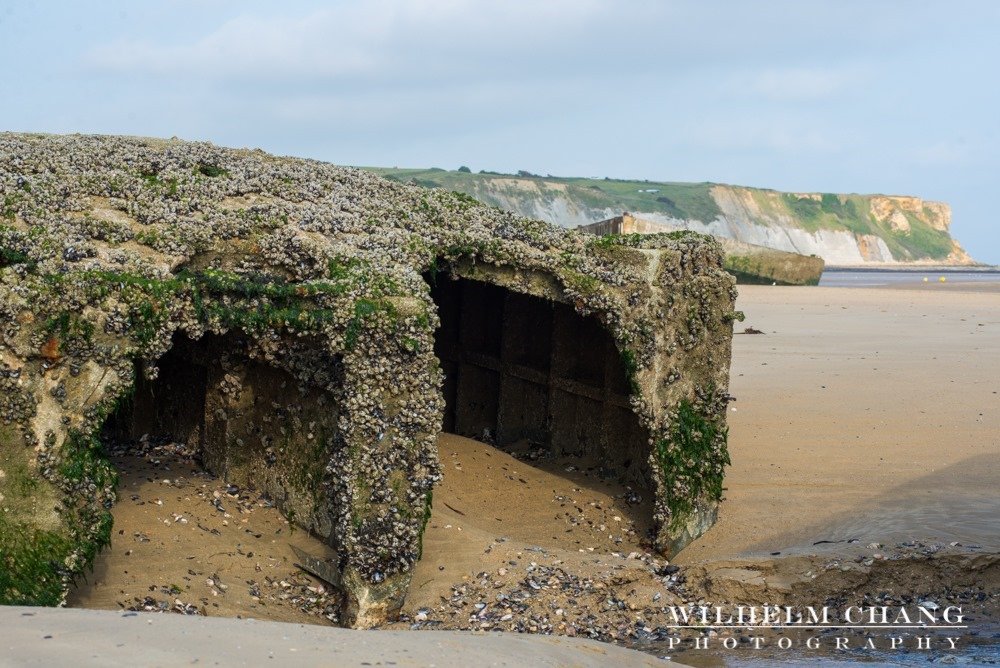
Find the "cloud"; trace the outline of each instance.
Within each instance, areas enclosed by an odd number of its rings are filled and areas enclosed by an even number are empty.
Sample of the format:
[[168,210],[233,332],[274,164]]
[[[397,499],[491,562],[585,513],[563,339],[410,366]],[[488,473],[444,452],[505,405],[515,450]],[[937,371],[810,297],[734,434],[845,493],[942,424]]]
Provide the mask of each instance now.
[[261,110],[279,123],[313,127],[350,127],[356,130],[399,129],[424,135],[440,132],[450,136],[464,131],[517,123],[521,119],[530,118],[536,126],[554,117],[565,119],[573,114],[566,107],[565,100],[586,98],[587,86],[585,82],[508,82],[487,80],[461,83],[394,87],[390,90],[379,88],[344,94],[335,90],[295,91],[285,95],[271,97],[261,102]]
[[[839,148],[828,132],[795,120],[776,121],[766,102],[833,97],[858,78],[855,68],[783,66],[787,42],[808,42],[814,39],[788,27],[802,11],[794,1],[777,0],[754,9],[735,2],[722,13],[695,1],[521,0],[487,3],[474,0],[349,0],[315,9],[290,8],[271,16],[258,7],[180,38],[166,33],[117,40],[91,49],[84,58],[86,68],[120,79],[157,83],[165,101],[146,105],[161,108],[183,91],[202,98],[203,115],[213,118],[240,118],[282,133],[314,131],[337,136],[380,131],[387,142],[410,141],[403,133],[425,137],[488,130],[501,133],[526,119],[570,140],[559,128],[574,126],[584,116],[595,126],[628,127],[643,119],[650,129],[696,123],[689,142],[716,150],[753,150],[831,153]],[[715,122],[690,121],[693,100],[716,107]],[[745,27],[763,11],[771,14],[752,31]],[[761,115],[759,122],[749,123],[746,116]]]
[[911,154],[917,164],[927,167],[953,166],[965,163],[971,157],[968,145],[963,141],[938,141],[938,142],[919,147],[913,150]]
[[749,73],[741,77],[744,89],[749,93],[773,100],[781,101],[830,99],[842,95],[846,89],[866,83],[868,77],[865,69],[859,66],[841,67],[809,67],[775,68]]
[[[249,8],[221,24],[208,24],[202,36],[172,40],[164,35],[118,39],[91,49],[83,60],[92,69],[120,74],[193,77],[218,81],[288,84],[305,81],[333,81],[363,86],[410,79],[445,80],[460,77],[542,80],[583,73],[604,77],[638,74],[660,77],[723,66],[769,67],[786,62],[789,51],[851,50],[855,33],[876,28],[860,6],[818,1],[808,8],[793,0],[770,0],[759,3],[729,2],[723,8],[692,0],[505,0],[496,3],[478,0],[348,0],[307,10],[292,1],[278,9]],[[748,84],[762,94],[780,94],[790,89],[824,93],[837,85],[835,71],[778,68],[761,72]],[[802,28],[802,22],[814,20],[823,15],[821,32]]]
[[[146,106],[174,105],[179,90],[201,98],[219,114],[254,118],[278,128],[298,124],[331,133],[369,130],[375,127],[431,133],[491,126],[505,127],[528,115],[537,120],[559,113],[567,117],[580,107],[600,103],[623,92],[622,85],[636,75],[632,69],[622,72],[622,51],[609,52],[603,38],[613,35],[629,42],[636,17],[609,0],[577,0],[478,2],[474,0],[350,1],[322,8],[271,16],[251,10],[183,39],[166,35],[121,39],[91,49],[84,55],[83,76],[101,75],[155,89],[160,99]],[[665,15],[659,3],[640,1],[632,5],[652,18]],[[639,59],[646,69],[663,69],[655,58]],[[626,60],[635,61],[631,50]]]
[[696,147],[726,152],[762,151],[768,153],[803,154],[818,153],[829,154],[841,151],[845,143],[844,139],[838,137],[829,129],[804,120],[774,114],[768,118],[745,117],[741,118],[729,117],[695,121],[684,135],[686,144]]
[[[373,0],[345,3],[295,16],[287,14],[275,16],[245,14],[229,20],[197,40],[175,44],[125,38],[93,49],[86,55],[85,62],[96,69],[119,73],[178,75],[221,80],[231,79],[258,82],[294,82],[306,80],[336,80],[371,85],[411,77],[449,79],[457,74],[496,73],[505,71],[510,63],[517,64],[563,51],[606,19],[614,18],[614,4],[601,0],[556,0],[541,2],[513,0],[497,3],[483,3],[472,0]],[[546,62],[537,63],[542,72]]]

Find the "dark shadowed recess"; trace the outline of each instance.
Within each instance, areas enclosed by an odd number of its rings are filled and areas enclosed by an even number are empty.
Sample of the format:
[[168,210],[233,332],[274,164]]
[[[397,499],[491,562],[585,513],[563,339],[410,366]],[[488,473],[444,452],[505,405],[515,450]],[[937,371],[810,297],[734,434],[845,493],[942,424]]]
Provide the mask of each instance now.
[[443,431],[481,440],[517,454],[543,449],[545,459],[575,458],[580,469],[592,469],[602,478],[645,491],[650,488],[648,433],[629,406],[630,387],[623,362],[612,338],[595,317],[583,317],[565,304],[519,293],[491,284],[440,274],[428,278],[441,323],[435,337],[435,352],[443,368],[446,406]]
[[207,470],[242,488],[267,494],[289,519],[327,540],[331,539],[334,507],[321,484],[334,447],[339,443],[337,432],[338,405],[329,393],[300,384],[287,371],[248,357],[246,340],[239,334],[207,335],[196,341],[177,333],[170,350],[157,361],[158,374],[155,380],[148,380],[137,368],[134,394],[109,419],[103,430],[103,438],[123,442],[135,441],[146,435],[152,440],[180,442],[194,450]]

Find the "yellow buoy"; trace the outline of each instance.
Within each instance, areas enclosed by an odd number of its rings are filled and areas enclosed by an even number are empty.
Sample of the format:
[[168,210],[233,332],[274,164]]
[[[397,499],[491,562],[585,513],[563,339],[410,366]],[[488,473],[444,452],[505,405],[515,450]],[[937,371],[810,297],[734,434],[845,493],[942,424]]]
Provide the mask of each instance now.
[[939,282],[943,283],[946,282],[946,277],[942,276],[939,278]]
[[924,283],[928,282],[928,278],[926,277],[925,277],[922,279]]

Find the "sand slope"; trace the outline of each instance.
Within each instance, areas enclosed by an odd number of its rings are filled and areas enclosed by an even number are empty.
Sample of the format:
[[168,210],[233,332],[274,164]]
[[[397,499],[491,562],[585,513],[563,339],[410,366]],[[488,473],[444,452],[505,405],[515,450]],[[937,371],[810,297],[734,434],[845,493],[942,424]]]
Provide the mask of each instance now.
[[201,469],[176,446],[150,447],[144,456],[118,455],[111,457],[120,475],[119,498],[113,509],[114,523],[111,545],[99,554],[92,572],[69,594],[69,606],[103,609],[165,610],[211,616],[246,616],[285,622],[325,623],[336,622],[340,598],[321,582],[295,567],[294,545],[321,559],[334,555],[332,549],[302,530],[295,530],[261,494],[232,487]]
[[577,639],[450,632],[407,633],[354,631],[337,628],[230,619],[196,619],[174,615],[15,607],[0,607],[0,664],[24,666],[172,666],[196,664],[222,666],[349,666],[372,665],[421,666],[573,666],[585,667],[670,665],[643,654],[596,642]]

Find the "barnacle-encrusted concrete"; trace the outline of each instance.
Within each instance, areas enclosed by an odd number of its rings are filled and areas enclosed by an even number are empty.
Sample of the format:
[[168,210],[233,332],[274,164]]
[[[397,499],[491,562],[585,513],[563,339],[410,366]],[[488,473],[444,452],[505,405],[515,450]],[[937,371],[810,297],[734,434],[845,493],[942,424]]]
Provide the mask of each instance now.
[[[441,368],[433,342],[439,319],[430,284],[452,279],[491,284],[596,322],[616,348],[628,402],[642,435],[640,469],[654,490],[657,547],[671,553],[712,524],[727,456],[725,418],[734,290],[716,242],[696,234],[592,237],[486,207],[463,195],[394,184],[364,171],[206,144],[131,138],[0,134],[0,602],[56,604],[110,536],[115,477],[96,437],[111,422],[133,433],[162,428],[203,446],[205,463],[226,477],[267,490],[287,515],[337,547],[349,624],[374,625],[399,610],[440,473],[434,444],[445,410]],[[566,402],[595,391],[582,382],[557,379]],[[611,390],[593,395],[614,410]],[[532,433],[551,438],[543,423]],[[604,433],[600,448],[614,445]]]

